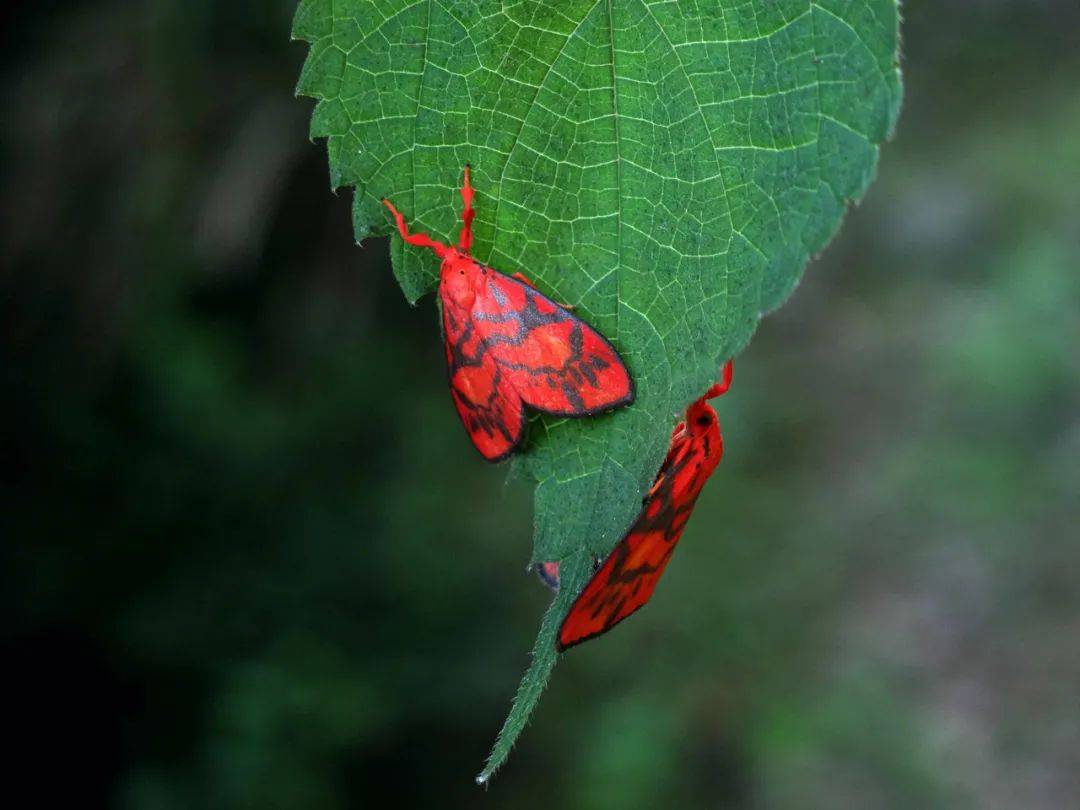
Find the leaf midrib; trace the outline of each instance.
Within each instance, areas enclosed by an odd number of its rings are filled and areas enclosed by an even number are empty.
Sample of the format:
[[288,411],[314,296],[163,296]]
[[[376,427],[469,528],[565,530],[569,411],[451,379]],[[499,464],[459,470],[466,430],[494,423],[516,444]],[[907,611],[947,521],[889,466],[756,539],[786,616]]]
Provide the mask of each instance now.
[[[503,199],[503,186],[507,169],[517,148],[528,117],[527,111],[521,119],[511,147],[502,166],[497,185],[499,196],[497,201],[493,218],[492,251],[497,250],[499,219],[499,215]],[[568,44],[580,30],[584,23],[600,4],[604,0],[597,0],[593,5],[585,11],[574,27],[565,38],[536,86],[530,105],[535,104],[553,70],[555,65],[562,57]]]

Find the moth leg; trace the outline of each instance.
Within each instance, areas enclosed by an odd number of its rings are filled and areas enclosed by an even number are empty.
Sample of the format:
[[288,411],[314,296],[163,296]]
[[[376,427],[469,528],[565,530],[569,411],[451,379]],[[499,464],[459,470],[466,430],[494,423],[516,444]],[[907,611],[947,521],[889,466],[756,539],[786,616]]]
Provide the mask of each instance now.
[[475,213],[473,206],[474,194],[470,178],[471,166],[466,164],[464,170],[464,181],[460,192],[463,203],[462,218],[463,226],[460,233],[459,242],[459,248],[466,253],[470,251],[473,237],[471,228]]
[[642,498],[643,504],[651,498],[657,493],[666,478],[662,471],[654,481],[647,493]]
[[439,258],[444,258],[450,254],[450,248],[422,233],[410,233],[405,223],[404,216],[386,199],[381,200],[392,214],[396,222],[398,230],[403,240],[408,244],[432,249]]

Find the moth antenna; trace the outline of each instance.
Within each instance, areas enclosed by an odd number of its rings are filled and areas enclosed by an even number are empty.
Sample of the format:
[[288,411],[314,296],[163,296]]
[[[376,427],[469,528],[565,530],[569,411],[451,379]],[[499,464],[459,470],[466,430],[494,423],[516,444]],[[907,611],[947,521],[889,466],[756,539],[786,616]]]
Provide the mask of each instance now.
[[725,364],[722,370],[722,377],[720,382],[710,387],[703,397],[703,399],[709,399],[717,397],[725,393],[730,387],[733,375],[733,361],[729,360]]
[[460,191],[463,204],[461,216],[463,223],[459,238],[459,249],[468,254],[470,252],[473,239],[472,230],[472,224],[475,214],[473,203],[475,194],[471,182],[471,166],[467,163],[464,168],[464,180]]
[[432,249],[440,259],[444,259],[452,252],[450,248],[422,233],[410,233],[406,224],[404,217],[393,205],[389,200],[384,198],[382,202],[389,210],[395,219],[398,230],[403,240],[408,244]]

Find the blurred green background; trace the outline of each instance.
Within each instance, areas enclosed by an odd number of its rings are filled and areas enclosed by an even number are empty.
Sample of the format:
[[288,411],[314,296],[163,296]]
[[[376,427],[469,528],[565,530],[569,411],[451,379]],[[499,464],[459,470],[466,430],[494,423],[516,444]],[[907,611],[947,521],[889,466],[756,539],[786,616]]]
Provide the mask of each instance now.
[[347,196],[330,194],[324,147],[306,139],[311,102],[291,95],[306,46],[288,41],[293,0],[48,2],[11,6],[3,19],[0,364],[4,408],[0,586],[13,784],[26,779],[39,807],[73,794],[82,808],[352,808],[380,802],[402,807],[916,807],[1059,808],[1080,805],[1080,150],[1080,8],[1073,0],[905,2],[905,110],[872,190],[784,309],[764,321],[719,406],[729,449],[650,608],[616,631],[566,657],[511,761],[485,793],[472,783],[508,707],[549,594],[524,572],[531,532],[529,487],[484,464],[469,447],[446,393],[433,304],[408,308],[390,276],[385,240],[353,245]]

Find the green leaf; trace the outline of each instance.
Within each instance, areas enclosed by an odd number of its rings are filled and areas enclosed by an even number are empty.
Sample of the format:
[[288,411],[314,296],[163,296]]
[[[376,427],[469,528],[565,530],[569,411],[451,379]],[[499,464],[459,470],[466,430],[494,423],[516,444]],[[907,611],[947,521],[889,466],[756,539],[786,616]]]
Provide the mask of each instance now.
[[[838,227],[847,203],[863,194],[875,171],[879,144],[890,134],[900,106],[896,0],[715,0],[711,3],[629,0],[555,0],[509,3],[477,0],[303,0],[297,13],[293,35],[311,44],[297,92],[317,98],[310,134],[327,138],[332,186],[354,186],[355,238],[392,232],[381,198],[391,198],[415,227],[448,242],[456,235],[462,166],[471,162],[478,195],[474,255],[505,273],[523,272],[551,297],[570,303],[618,347],[634,373],[638,395],[635,405],[604,417],[584,420],[534,419],[527,450],[516,463],[536,480],[534,560],[564,560],[576,572],[591,555],[605,556],[632,522],[666,448],[671,427],[682,409],[714,380],[722,363],[745,346],[760,317],[789,297],[809,257],[824,247]],[[500,765],[523,727],[554,665],[553,636],[584,574],[571,576],[543,622],[533,659],[481,780]],[[435,256],[392,241],[394,270],[410,302],[433,290],[439,268]]]

